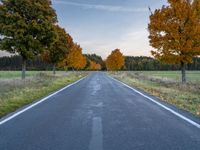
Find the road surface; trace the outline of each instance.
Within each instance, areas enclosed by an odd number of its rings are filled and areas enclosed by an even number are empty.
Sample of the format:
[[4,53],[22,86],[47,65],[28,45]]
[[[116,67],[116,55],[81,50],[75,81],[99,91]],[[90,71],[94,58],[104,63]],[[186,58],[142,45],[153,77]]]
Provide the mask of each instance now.
[[98,72],[100,73],[94,73],[76,84],[51,97],[47,100],[19,115],[1,125],[0,126],[0,150],[200,150],[200,129],[187,122],[148,100],[148,99],[133,91],[122,84],[110,78],[104,73]]

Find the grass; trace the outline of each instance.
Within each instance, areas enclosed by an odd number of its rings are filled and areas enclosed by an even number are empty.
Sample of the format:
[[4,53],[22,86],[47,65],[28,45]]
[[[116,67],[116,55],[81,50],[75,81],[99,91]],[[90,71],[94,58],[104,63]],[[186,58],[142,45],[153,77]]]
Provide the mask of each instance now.
[[[165,79],[175,80],[179,82],[181,81],[181,75],[180,71],[140,71],[137,73],[142,73],[143,75],[147,75],[151,77],[157,77],[158,79],[162,79],[167,78]],[[196,81],[200,82],[200,71],[187,71],[187,78],[188,82],[198,82]]]
[[[0,71],[0,79],[5,78],[16,78],[21,77],[21,72],[19,71]],[[38,71],[27,71],[26,74],[27,78],[28,77],[34,76],[38,74]]]
[[0,79],[0,117],[2,117],[9,113],[14,111],[21,107],[41,98],[75,81],[87,75],[87,73],[81,72],[58,72],[56,76],[53,76],[52,73],[48,72],[39,72],[35,71],[31,72],[28,72],[29,76],[26,80],[22,81],[20,78],[20,72],[12,72],[8,71],[6,74],[6,71],[1,71],[0,74],[1,78]]
[[155,96],[160,98],[160,99],[169,103],[175,105],[179,108],[187,111],[199,117],[200,117],[200,72],[198,71],[192,71],[187,73],[188,78],[188,82],[185,86],[180,83],[180,73],[178,72],[166,71],[158,71],[154,72],[150,71],[143,71],[145,72],[139,71],[141,72],[114,72],[110,73],[112,76],[132,86],[136,87],[149,93]]
[[[15,78],[21,78],[21,71],[0,71],[0,79],[5,78],[3,79],[7,79],[10,78],[8,79]],[[37,76],[39,74],[52,74],[52,71],[26,71],[26,77],[30,78],[29,77]],[[57,71],[58,74],[62,74],[64,72],[62,71]]]

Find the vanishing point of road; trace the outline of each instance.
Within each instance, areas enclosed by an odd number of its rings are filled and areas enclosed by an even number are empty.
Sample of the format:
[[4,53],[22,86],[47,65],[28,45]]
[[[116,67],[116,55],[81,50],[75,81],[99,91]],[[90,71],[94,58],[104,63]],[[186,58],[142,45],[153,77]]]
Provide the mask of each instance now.
[[[4,123],[0,124],[0,150],[200,150],[200,129],[149,100],[145,97],[113,79],[109,77],[106,73],[97,72],[90,75],[82,80],[50,97],[48,99],[16,116]],[[186,115],[189,119],[198,121],[200,120],[172,106],[159,101],[153,97],[155,99],[167,107],[169,107],[179,114]]]

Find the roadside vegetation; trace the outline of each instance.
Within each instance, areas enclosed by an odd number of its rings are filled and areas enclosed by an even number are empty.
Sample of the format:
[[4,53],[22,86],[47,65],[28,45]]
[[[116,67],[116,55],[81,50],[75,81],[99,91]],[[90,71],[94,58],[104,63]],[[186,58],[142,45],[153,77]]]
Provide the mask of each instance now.
[[168,103],[175,105],[179,108],[188,111],[197,116],[200,117],[200,71],[190,71],[187,73],[188,79],[187,85],[183,85],[180,81],[181,81],[181,77],[179,72],[173,71],[142,71],[138,71],[130,72],[132,71],[128,72],[110,72],[110,76],[111,75],[115,78],[131,86],[138,88],[155,96]]
[[[19,71],[0,71],[0,80],[4,79],[19,78],[21,76],[21,72]],[[38,71],[28,71],[27,73],[27,77],[34,76],[38,74]]]
[[63,87],[87,75],[89,73],[83,72],[65,72],[59,71],[56,76],[52,75],[52,72],[39,72],[35,71],[27,72],[27,76],[28,75],[26,79],[22,81],[20,78],[20,73],[19,71],[9,72],[4,71],[0,73],[0,117],[2,117],[7,114],[16,110],[21,107],[30,103],[36,100],[38,100]]

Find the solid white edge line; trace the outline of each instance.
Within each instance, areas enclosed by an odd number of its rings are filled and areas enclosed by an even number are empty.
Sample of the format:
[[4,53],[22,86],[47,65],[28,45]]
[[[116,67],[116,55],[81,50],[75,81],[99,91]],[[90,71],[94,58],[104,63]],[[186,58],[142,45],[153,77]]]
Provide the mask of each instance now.
[[176,116],[184,120],[194,126],[200,129],[200,124],[199,124],[196,122],[184,116],[177,112],[162,104],[146,95],[142,93],[130,86],[110,76],[107,76],[114,80],[122,84],[135,92],[148,99],[159,106],[170,112]]
[[17,112],[13,114],[7,118],[6,118],[1,121],[0,120],[0,125],[2,125],[12,119],[16,117],[30,109],[45,101],[51,97],[68,88],[78,83],[87,77],[88,76],[84,77],[75,82],[70,84],[59,90],[40,100],[25,108],[20,111]]

